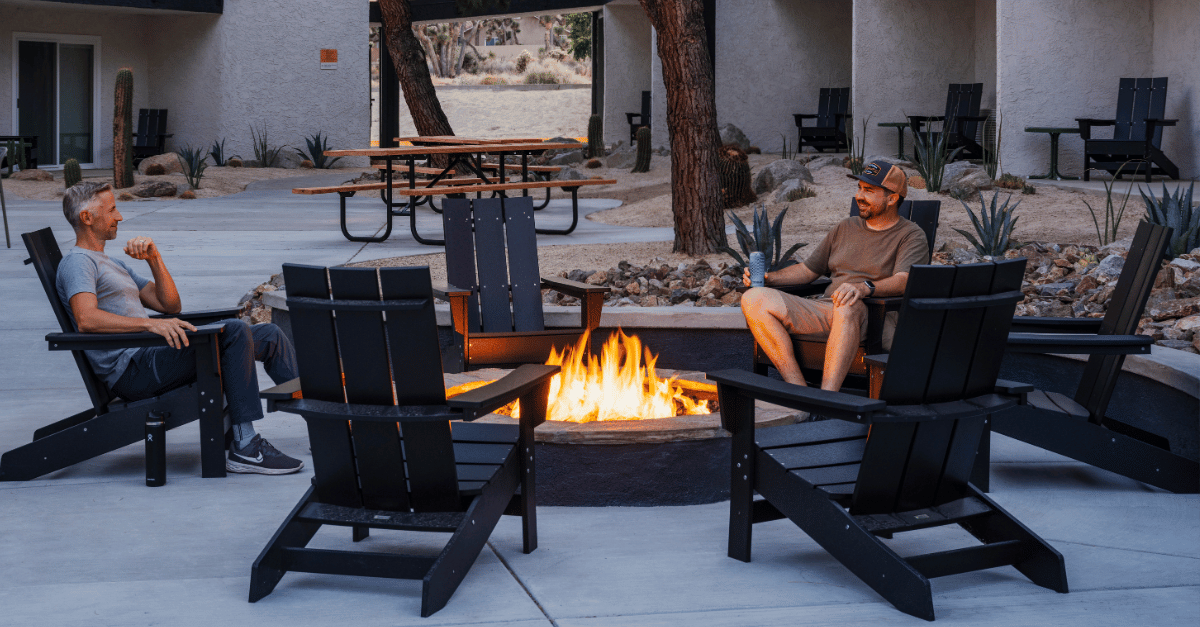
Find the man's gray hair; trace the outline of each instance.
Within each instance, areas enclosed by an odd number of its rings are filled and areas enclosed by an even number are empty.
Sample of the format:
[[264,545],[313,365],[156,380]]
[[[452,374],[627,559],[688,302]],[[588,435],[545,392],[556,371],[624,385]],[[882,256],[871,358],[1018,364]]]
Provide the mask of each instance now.
[[85,181],[76,184],[67,190],[63,198],[63,211],[67,220],[73,228],[78,229],[80,225],[79,214],[96,201],[96,197],[101,193],[113,190],[110,183],[90,182]]

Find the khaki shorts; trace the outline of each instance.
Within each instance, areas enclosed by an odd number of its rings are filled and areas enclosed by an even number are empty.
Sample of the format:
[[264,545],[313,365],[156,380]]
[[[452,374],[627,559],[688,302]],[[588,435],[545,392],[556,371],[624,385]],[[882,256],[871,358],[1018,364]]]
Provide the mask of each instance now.
[[[825,298],[814,299],[799,297],[776,290],[770,290],[770,297],[776,299],[783,304],[787,312],[786,320],[781,321],[790,335],[805,340],[823,340],[827,339],[831,329],[834,307],[831,299]],[[885,350],[890,350],[898,312],[890,312],[886,315],[883,333],[883,345]],[[859,337],[861,342],[867,336],[867,317],[863,316]]]

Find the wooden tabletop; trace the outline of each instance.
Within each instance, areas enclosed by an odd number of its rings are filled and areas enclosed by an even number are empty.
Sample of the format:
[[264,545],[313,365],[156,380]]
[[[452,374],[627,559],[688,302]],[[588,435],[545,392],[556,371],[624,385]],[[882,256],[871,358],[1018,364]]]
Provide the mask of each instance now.
[[416,137],[399,137],[394,140],[398,142],[408,142],[416,144],[444,144],[448,145],[461,144],[469,144],[473,145],[488,144],[512,144],[537,143],[542,142],[542,138],[521,138],[487,139],[456,136],[418,136]]
[[400,157],[433,154],[461,154],[515,152],[582,148],[583,144],[575,143],[531,143],[514,144],[471,144],[467,145],[415,146],[384,148],[349,149],[337,150],[326,150],[324,154],[331,157],[354,156],[379,157]]
[[1050,133],[1054,134],[1071,133],[1079,133],[1080,129],[1077,127],[1025,127],[1025,132],[1036,133]]

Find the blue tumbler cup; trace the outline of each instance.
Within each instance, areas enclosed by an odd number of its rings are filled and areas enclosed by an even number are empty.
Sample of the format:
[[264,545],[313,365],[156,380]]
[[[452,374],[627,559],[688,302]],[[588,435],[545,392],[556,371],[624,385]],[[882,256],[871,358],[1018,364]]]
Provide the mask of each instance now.
[[762,287],[765,285],[764,280],[766,268],[766,262],[764,253],[755,251],[750,253],[749,263],[751,287]]

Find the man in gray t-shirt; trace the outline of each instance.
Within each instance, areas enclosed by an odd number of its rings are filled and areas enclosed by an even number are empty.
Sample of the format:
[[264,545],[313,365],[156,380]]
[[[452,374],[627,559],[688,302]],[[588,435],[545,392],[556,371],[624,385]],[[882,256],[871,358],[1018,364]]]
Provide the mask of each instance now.
[[[765,274],[765,287],[748,289],[741,301],[741,307],[753,336],[787,382],[806,385],[793,351],[791,336],[811,336],[827,339],[821,388],[836,391],[841,387],[859,345],[865,335],[867,322],[866,308],[860,299],[872,296],[896,296],[904,293],[909,270],[913,264],[927,263],[930,255],[924,233],[917,225],[899,216],[898,210],[907,192],[906,176],[900,168],[883,161],[874,161],[866,166],[860,176],[848,175],[860,182],[856,199],[860,216],[847,218],[834,227],[802,263]],[[827,273],[831,274],[832,281],[823,298],[815,300],[790,295],[768,287],[806,284]],[[891,341],[885,328],[885,346]],[[744,284],[749,285],[748,269]]]
[[[150,318],[146,308],[166,314],[178,314],[182,305],[174,281],[152,239],[136,236],[126,244],[124,254],[148,263],[153,279],[142,278],[123,261],[105,254],[106,241],[116,238],[121,217],[109,185],[84,181],[71,187],[63,197],[64,215],[75,231],[77,241],[58,264],[56,291],[77,331],[89,333],[151,332],[165,337],[167,346],[125,349],[85,351],[94,370],[111,391],[130,402],[153,397],[196,381],[195,352],[189,345],[187,332],[197,330],[189,322],[173,317]],[[300,471],[304,463],[282,453],[255,432],[253,421],[263,418],[254,361],[261,361],[276,384],[298,377],[294,350],[288,338],[273,324],[248,325],[238,320],[226,320],[218,341],[223,388],[233,435],[225,468],[233,473],[284,474]]]

